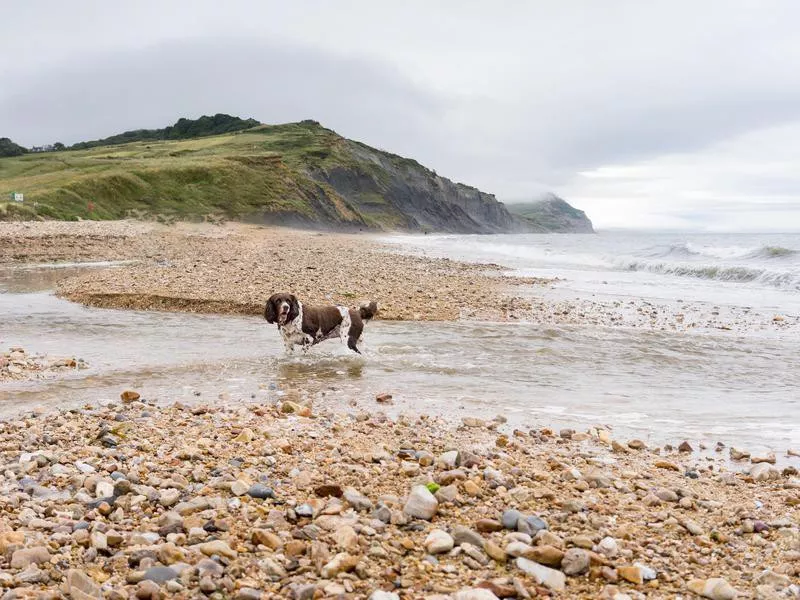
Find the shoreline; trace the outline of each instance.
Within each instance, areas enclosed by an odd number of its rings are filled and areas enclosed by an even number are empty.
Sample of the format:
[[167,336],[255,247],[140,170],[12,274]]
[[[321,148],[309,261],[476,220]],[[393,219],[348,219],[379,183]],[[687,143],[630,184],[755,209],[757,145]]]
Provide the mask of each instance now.
[[758,313],[746,307],[716,305],[706,302],[674,302],[622,296],[594,297],[578,295],[558,286],[558,280],[516,276],[503,266],[421,256],[412,249],[381,241],[387,235],[331,233],[233,223],[221,225],[182,223],[169,226],[136,221],[86,222],[0,223],[0,267],[45,262],[113,261],[115,266],[94,265],[91,270],[60,279],[56,294],[74,302],[94,307],[217,314],[258,315],[263,311],[263,301],[274,291],[291,289],[306,304],[335,303],[350,306],[375,299],[379,304],[379,320],[527,322],[547,326],[580,325],[682,332],[790,332],[800,329],[800,315]]

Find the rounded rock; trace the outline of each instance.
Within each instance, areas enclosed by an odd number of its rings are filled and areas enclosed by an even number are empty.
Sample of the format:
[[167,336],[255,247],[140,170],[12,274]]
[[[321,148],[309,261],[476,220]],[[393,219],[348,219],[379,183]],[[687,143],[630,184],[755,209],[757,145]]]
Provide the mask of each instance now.
[[424,546],[427,552],[431,554],[440,554],[448,552],[454,548],[454,540],[452,536],[446,532],[440,529],[435,529],[429,533],[424,542]]

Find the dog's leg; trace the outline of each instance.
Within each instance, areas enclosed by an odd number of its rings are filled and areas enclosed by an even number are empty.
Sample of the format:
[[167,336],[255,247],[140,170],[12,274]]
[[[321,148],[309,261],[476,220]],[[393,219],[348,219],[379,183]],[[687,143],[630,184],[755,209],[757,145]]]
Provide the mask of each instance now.
[[348,339],[348,348],[359,354],[361,354],[360,350],[357,347],[357,345],[358,339],[352,336],[351,335]]

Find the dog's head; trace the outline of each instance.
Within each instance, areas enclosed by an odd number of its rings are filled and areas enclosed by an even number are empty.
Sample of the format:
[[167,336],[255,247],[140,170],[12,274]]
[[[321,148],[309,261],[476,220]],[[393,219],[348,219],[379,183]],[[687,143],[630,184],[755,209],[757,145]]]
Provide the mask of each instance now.
[[300,314],[300,306],[298,300],[294,295],[286,293],[276,293],[271,296],[266,303],[264,316],[268,323],[275,323],[283,325],[292,321]]

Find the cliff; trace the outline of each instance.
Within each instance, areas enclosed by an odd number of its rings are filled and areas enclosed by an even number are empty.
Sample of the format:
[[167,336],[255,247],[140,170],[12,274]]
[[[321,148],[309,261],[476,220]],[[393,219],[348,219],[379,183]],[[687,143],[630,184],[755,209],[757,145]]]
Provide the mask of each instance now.
[[510,212],[523,220],[532,232],[583,233],[594,233],[593,225],[584,212],[573,207],[561,198],[553,194],[547,194],[541,199],[526,203],[508,204],[507,207]]

